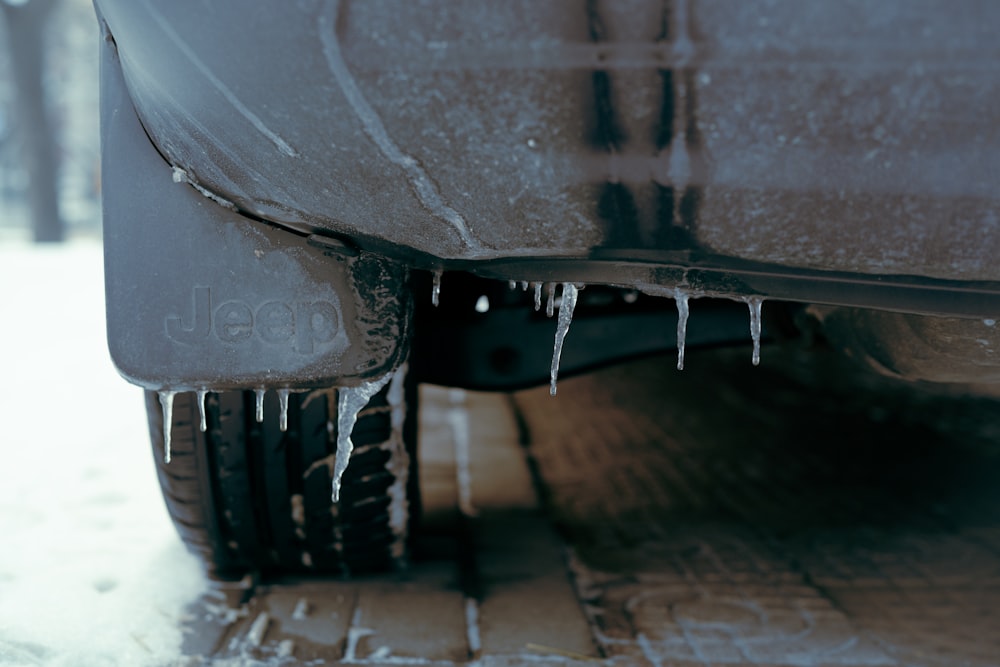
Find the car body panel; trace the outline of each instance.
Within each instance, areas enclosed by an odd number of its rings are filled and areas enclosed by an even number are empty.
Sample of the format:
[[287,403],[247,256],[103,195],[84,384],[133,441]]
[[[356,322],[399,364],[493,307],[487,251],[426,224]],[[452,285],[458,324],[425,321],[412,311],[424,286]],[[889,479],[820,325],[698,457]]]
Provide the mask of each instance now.
[[323,2],[270,3],[97,0],[121,54],[126,80],[146,128],[167,160],[187,170],[202,186],[259,217],[302,230],[328,230],[390,254],[477,261],[515,257],[587,257],[599,249],[639,250],[664,256],[684,250],[782,266],[856,273],[986,281],[1000,280],[1000,193],[1000,52],[992,28],[1000,22],[1000,5],[984,0],[953,3],[864,1],[842,2],[683,0],[664,2]]

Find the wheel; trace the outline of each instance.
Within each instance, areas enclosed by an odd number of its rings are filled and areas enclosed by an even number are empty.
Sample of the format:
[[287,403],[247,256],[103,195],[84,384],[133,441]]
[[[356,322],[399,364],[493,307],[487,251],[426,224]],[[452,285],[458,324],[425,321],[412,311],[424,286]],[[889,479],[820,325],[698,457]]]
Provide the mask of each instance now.
[[161,489],[174,526],[189,549],[202,558],[210,574],[220,578],[237,578],[249,572],[274,573],[352,573],[382,570],[405,563],[406,538],[420,509],[416,468],[416,385],[406,380],[405,367],[361,411],[351,436],[355,447],[343,479],[339,503],[331,499],[331,473],[337,438],[336,389],[289,395],[286,432],[279,428],[279,401],[275,391],[265,393],[263,423],[256,422],[255,393],[249,390],[206,395],[206,432],[201,431],[196,393],[177,394],[174,401],[171,437],[171,463],[164,463],[163,415],[157,393],[147,391],[146,402],[151,437]]

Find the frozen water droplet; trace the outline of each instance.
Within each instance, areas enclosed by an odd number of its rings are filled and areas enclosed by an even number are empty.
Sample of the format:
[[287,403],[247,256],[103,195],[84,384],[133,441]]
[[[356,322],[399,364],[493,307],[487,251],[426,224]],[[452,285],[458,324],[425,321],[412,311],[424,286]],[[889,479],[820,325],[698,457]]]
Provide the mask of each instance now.
[[529,282],[527,281],[521,281],[521,283],[520,283],[522,291],[527,291],[529,286]]
[[677,370],[683,370],[684,366],[686,335],[687,324],[689,315],[689,295],[678,288],[674,295],[678,314],[677,333]]
[[541,306],[541,300],[543,284],[537,281],[534,285],[534,308],[536,312],[540,310]]
[[282,388],[277,391],[279,399],[280,408],[279,417],[279,427],[280,431],[285,432],[287,429],[287,422],[289,399],[290,390],[286,388]]
[[547,302],[546,309],[546,313],[547,317],[552,317],[554,313],[556,287],[556,283],[550,283],[549,285]]
[[550,371],[550,395],[555,396],[557,392],[557,384],[559,365],[562,351],[563,343],[571,324],[574,310],[577,299],[578,289],[573,283],[564,283],[563,287],[552,360]]
[[436,308],[439,304],[441,285],[441,281],[443,273],[440,269],[434,272],[433,276],[432,299],[432,303]]
[[200,429],[202,433],[207,431],[206,407],[205,403],[206,401],[207,389],[203,388],[198,390],[197,391],[197,400],[199,412],[200,424]]
[[159,391],[158,395],[162,410],[163,424],[164,463],[169,464],[171,461],[171,436],[172,422],[173,404],[176,391]]
[[259,423],[263,422],[264,416],[264,400],[266,389],[264,388],[257,388],[255,392],[256,403],[255,408],[255,417],[257,422]]
[[354,445],[351,439],[351,434],[359,413],[368,403],[372,397],[390,381],[392,373],[373,381],[364,383],[357,387],[346,387],[338,389],[337,424],[337,447],[335,463],[332,478],[332,500],[336,503],[339,499],[342,477],[347,468]]
[[488,296],[485,295],[481,295],[476,302],[475,307],[476,312],[481,313],[487,313],[490,309],[490,304]]
[[750,327],[753,344],[753,349],[752,362],[756,367],[760,362],[761,321],[763,297],[749,297],[746,301],[750,311]]

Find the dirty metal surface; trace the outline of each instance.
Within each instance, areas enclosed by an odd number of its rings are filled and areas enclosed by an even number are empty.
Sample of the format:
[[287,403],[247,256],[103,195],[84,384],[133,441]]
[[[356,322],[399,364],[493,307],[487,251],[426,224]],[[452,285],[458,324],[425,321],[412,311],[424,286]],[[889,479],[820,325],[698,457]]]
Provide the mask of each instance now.
[[759,368],[750,366],[749,349],[689,352],[685,372],[676,372],[673,357],[650,359],[561,382],[556,400],[543,388],[508,396],[423,387],[421,472],[426,516],[410,568],[402,572],[356,580],[260,581],[251,591],[230,590],[227,597],[207,595],[190,609],[187,652],[191,665],[278,664],[588,665],[810,667],[1000,665],[1000,448],[1000,396],[967,396],[960,390],[898,384],[852,368],[827,350],[767,347]]
[[547,486],[552,517],[572,546],[572,572],[603,654],[651,665],[892,665],[1000,665],[1000,448],[996,398],[963,396],[963,390],[905,385],[858,371],[825,350],[767,349],[760,368],[750,368],[747,350],[693,353],[682,375],[673,371],[673,358],[644,361],[561,383],[558,405],[547,402],[542,390],[517,395],[536,465]]

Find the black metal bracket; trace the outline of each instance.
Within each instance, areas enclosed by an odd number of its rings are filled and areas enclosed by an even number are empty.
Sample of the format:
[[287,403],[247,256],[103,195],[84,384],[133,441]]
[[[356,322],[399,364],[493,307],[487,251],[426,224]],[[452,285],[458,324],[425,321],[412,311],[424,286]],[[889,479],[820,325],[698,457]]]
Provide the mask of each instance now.
[[[547,288],[539,311],[533,308],[533,286],[523,292],[519,283],[511,290],[507,283],[458,272],[443,274],[438,307],[431,305],[432,284],[427,274],[419,274],[414,281],[417,306],[411,370],[423,382],[480,390],[509,391],[548,383],[557,317],[546,317]],[[563,378],[622,361],[676,349],[678,314],[673,299],[647,296],[629,290],[590,285],[580,292],[569,334],[565,338],[558,377]],[[725,299],[692,299],[686,337],[687,348],[750,343],[748,305]],[[770,337],[765,326],[764,339]]]

